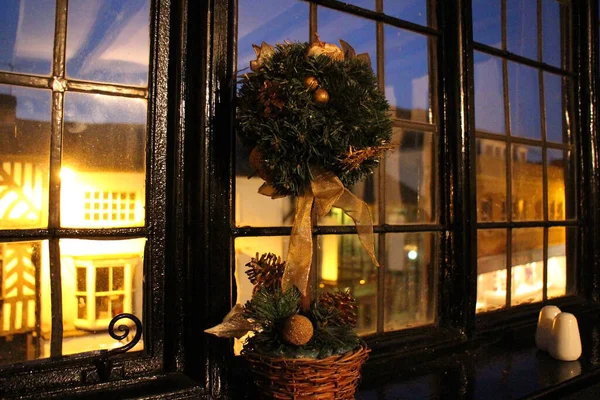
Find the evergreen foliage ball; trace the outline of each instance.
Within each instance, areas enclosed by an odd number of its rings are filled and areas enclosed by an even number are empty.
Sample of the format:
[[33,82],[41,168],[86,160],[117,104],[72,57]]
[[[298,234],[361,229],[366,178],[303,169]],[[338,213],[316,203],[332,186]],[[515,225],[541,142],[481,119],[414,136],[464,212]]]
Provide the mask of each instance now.
[[[237,128],[240,139],[250,149],[257,148],[262,156],[263,170],[269,172],[269,182],[280,195],[302,195],[310,183],[316,170],[332,171],[347,188],[372,173],[379,163],[382,154],[375,152],[349,167],[348,163],[344,163],[345,156],[351,151],[380,148],[388,145],[391,135],[391,121],[388,114],[388,103],[377,87],[377,81],[371,66],[357,58],[333,59],[326,55],[308,56],[309,43],[295,43],[278,44],[272,56],[265,59],[260,69],[244,76],[238,95],[237,114]],[[327,102],[317,103],[313,97],[314,86],[304,84],[311,76],[329,97]]]

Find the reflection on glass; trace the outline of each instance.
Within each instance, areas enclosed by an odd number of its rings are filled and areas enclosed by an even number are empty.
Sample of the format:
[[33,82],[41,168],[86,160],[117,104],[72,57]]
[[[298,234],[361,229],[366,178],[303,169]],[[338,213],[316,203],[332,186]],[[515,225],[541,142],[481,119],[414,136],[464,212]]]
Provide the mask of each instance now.
[[506,200],[507,194],[506,183],[506,142],[487,139],[477,139],[476,177],[477,191],[477,219],[479,222],[498,221],[505,221],[507,217],[506,210]]
[[0,85],[0,176],[0,229],[42,228],[47,226],[49,178],[49,161],[51,126],[50,127],[51,92],[47,90],[23,88],[12,86]]
[[435,319],[435,312],[437,280],[434,255],[435,243],[435,233],[396,233],[388,235],[386,251],[385,272],[384,327],[385,331],[398,330],[433,323]]
[[476,130],[483,132],[498,134],[505,134],[504,95],[502,73],[502,63],[501,59],[482,54],[484,53],[474,52],[474,81],[475,103],[475,122]]
[[[121,313],[132,313],[142,320],[143,304],[143,262],[145,238],[134,239],[102,241],[71,239],[60,240],[63,320],[63,355],[73,354],[121,346],[129,342],[131,337],[117,343],[108,335],[107,328],[111,319]],[[51,303],[49,293],[44,295],[48,299],[42,301],[42,310],[48,314],[48,324],[50,324]],[[140,341],[132,351],[142,350],[144,342]],[[49,353],[49,341],[44,351]]]
[[[542,1],[542,32],[543,36],[542,40],[543,46],[543,60],[545,63],[561,68],[561,56],[564,48],[561,44],[561,35],[567,36],[566,30],[560,29],[561,23],[561,8],[566,18],[567,6],[561,6],[559,1],[551,0]],[[564,43],[568,43],[566,36]]]
[[486,312],[504,308],[506,305],[507,269],[506,257],[507,233],[505,229],[486,229],[477,231],[477,293],[476,312]]
[[511,305],[516,305],[542,301],[543,295],[543,228],[525,228],[521,229],[513,229],[512,234],[512,263],[511,276],[512,280],[511,301]]
[[498,48],[502,48],[501,33],[501,0],[474,0],[472,3],[472,13],[473,35],[474,41],[494,47]]
[[567,217],[566,208],[573,209],[572,205],[567,205],[567,201],[572,201],[572,197],[566,198],[566,171],[568,171],[567,165],[568,157],[567,152],[561,150],[547,149],[547,156],[548,198],[548,220],[563,220]]
[[[426,0],[404,0],[400,1],[396,0],[383,0],[383,10],[386,15],[388,15],[424,26],[428,25],[427,5],[428,1]],[[430,24],[435,27],[434,23]]]
[[436,212],[436,176],[434,133],[428,132],[411,130],[399,127],[394,127],[391,143],[395,147],[393,151],[389,152],[385,161],[386,165],[386,223],[391,224],[434,222],[437,217]]
[[568,131],[569,129],[567,116],[564,107],[565,100],[563,90],[563,79],[561,76],[544,72],[544,90],[545,108],[546,130],[546,140],[565,144],[568,140]]
[[63,138],[63,159],[61,173],[61,225],[67,227],[104,227],[143,226],[145,221],[145,157],[146,135],[146,100],[134,99],[91,94],[67,93],[65,97],[65,118]]
[[512,201],[511,208],[513,221],[538,220],[544,219],[539,206],[543,200],[543,181],[542,152],[541,148],[517,144],[513,144],[511,156],[512,172]]
[[576,248],[574,241],[576,232],[576,228],[554,227],[548,228],[548,247],[547,288],[547,297],[552,298],[564,296],[568,294],[573,294],[574,284],[568,284],[567,257],[567,248]]
[[66,72],[68,77],[103,82],[110,82],[143,86],[147,85],[149,58],[149,36],[150,2],[146,0],[105,1],[101,0],[71,0],[68,7],[66,59]]
[[50,291],[49,280],[43,278],[49,276],[47,242],[20,242],[0,243],[0,365],[16,363],[48,357],[43,350],[44,344],[50,340],[51,328],[51,314],[41,312],[44,301],[50,301]]
[[428,53],[428,41],[435,39],[430,39],[426,36],[385,25],[384,30],[385,94],[390,106],[390,110],[395,118],[434,123],[434,118],[430,101],[431,91],[435,89],[430,87],[430,69]]
[[258,8],[255,0],[238,0],[238,52],[237,56],[238,64],[237,73],[249,72],[249,62],[255,59],[256,55],[251,44],[261,45],[262,40],[272,45],[285,42],[284,40],[305,42],[309,41],[309,4],[295,0],[263,0]]
[[14,72],[44,75],[49,75],[51,70],[54,36],[56,0],[35,0],[23,1],[3,1],[0,16],[0,70]]
[[[376,331],[377,311],[377,271],[371,259],[360,243],[357,235],[323,235],[318,237],[315,252],[317,252],[317,260],[316,269],[319,283],[318,292],[332,292],[349,290],[356,299],[358,306],[358,320],[356,329],[359,334],[368,334]],[[377,244],[377,235],[375,235],[375,244]]]
[[522,56],[532,59],[537,60],[537,8],[534,2],[530,0],[513,0],[506,2],[507,22],[507,50]]
[[508,64],[508,79],[510,110],[510,121],[511,135],[523,137],[532,139],[541,140],[540,115],[540,104],[538,70],[521,64],[510,62]]
[[375,22],[367,19],[358,17],[345,13],[323,7],[319,7],[318,12],[318,28],[317,30],[322,41],[334,44],[339,45],[338,39],[342,39],[347,42],[353,47],[357,54],[368,53],[370,57],[373,71],[377,72],[376,41],[376,27]]

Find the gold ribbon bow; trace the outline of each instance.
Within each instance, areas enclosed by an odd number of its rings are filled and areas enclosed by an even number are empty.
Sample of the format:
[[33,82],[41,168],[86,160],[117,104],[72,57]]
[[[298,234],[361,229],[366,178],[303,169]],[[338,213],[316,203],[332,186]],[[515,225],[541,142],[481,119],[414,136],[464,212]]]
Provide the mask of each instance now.
[[318,216],[325,216],[333,206],[340,208],[353,219],[357,227],[357,231],[360,241],[375,265],[379,265],[374,253],[374,244],[372,219],[367,204],[345,188],[339,178],[330,172],[319,172],[311,182],[310,186],[303,195],[297,197],[295,215],[285,269],[282,280],[282,287],[284,291],[295,285],[306,297],[312,257],[312,224],[311,215],[313,203],[316,208]]

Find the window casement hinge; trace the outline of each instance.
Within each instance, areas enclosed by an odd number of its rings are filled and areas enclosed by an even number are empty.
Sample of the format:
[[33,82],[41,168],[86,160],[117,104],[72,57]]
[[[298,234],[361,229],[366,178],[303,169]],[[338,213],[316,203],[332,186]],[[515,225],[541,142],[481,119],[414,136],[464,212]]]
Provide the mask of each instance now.
[[127,344],[111,350],[102,350],[99,355],[99,358],[94,361],[95,367],[87,369],[82,372],[82,379],[83,383],[88,384],[102,383],[124,379],[125,377],[125,371],[123,363],[116,365],[111,358],[116,355],[125,353],[134,347],[140,341],[142,334],[142,323],[135,315],[127,313],[123,313],[114,317],[109,323],[108,332],[113,339],[120,341],[127,339],[130,333],[130,326],[123,324],[119,325],[117,329],[121,334],[115,333],[115,326],[117,322],[123,319],[130,319],[135,325],[136,329],[134,337]]

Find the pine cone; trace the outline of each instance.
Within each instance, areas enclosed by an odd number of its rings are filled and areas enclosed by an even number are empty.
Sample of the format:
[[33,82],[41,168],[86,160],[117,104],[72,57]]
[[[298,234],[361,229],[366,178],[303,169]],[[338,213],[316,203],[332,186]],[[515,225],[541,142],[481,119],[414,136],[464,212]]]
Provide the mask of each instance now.
[[245,265],[249,268],[246,272],[251,283],[255,285],[253,292],[254,293],[265,287],[280,287],[285,266],[285,262],[279,257],[271,253],[264,253],[259,257],[258,251],[256,254],[256,258],[252,258],[250,262]]
[[336,308],[340,313],[338,320],[329,322],[339,325],[348,325],[355,327],[358,320],[358,316],[357,312],[358,308],[355,298],[351,295],[349,291],[344,292],[337,292],[333,293],[325,292],[319,296],[319,302],[320,306],[328,308]]

